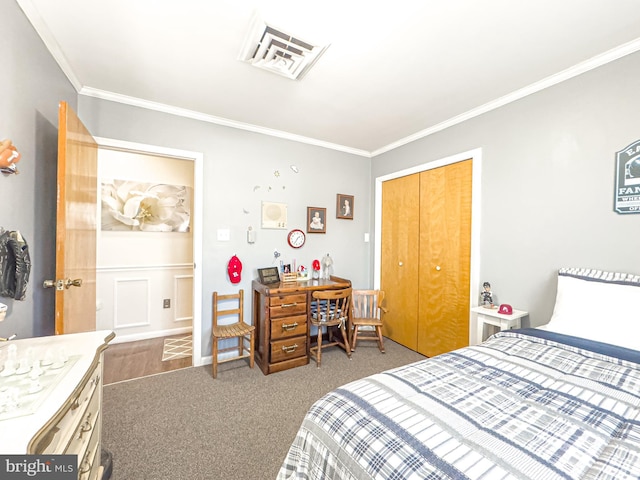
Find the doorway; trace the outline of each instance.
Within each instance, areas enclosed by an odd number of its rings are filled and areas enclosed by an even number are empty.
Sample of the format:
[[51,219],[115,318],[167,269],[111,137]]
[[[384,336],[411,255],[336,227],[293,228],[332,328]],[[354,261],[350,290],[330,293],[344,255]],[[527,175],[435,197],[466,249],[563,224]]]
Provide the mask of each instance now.
[[[202,299],[201,282],[203,200],[202,189],[202,153],[102,138],[96,138],[101,153],[114,163],[117,174],[110,173],[110,178],[99,177],[99,188],[106,184],[111,188],[116,175],[119,179],[118,185],[122,185],[122,181],[139,181],[143,179],[149,183],[159,183],[174,188],[186,186],[190,200],[190,231],[111,231],[100,232],[98,239],[98,275],[107,286],[106,294],[98,295],[98,323],[109,324],[116,333],[115,343],[129,343],[133,346],[156,343],[166,337],[192,336],[192,354],[188,365],[202,365],[201,345],[202,331]],[[155,250],[168,252],[166,257],[156,260],[146,258],[147,253],[153,255]],[[134,243],[143,248],[142,254],[129,252],[128,247]],[[132,171],[129,165],[142,165],[143,174]],[[185,367],[182,360],[177,368]],[[173,176],[171,168],[176,168]]]

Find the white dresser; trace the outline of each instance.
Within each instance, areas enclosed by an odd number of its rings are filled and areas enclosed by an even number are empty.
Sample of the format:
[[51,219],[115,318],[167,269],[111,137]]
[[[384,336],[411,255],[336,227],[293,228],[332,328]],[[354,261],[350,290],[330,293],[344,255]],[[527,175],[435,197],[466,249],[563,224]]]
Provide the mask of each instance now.
[[0,343],[0,453],[5,454],[78,454],[78,479],[102,479],[101,456],[101,425],[103,352],[115,335],[110,330],[18,340]]

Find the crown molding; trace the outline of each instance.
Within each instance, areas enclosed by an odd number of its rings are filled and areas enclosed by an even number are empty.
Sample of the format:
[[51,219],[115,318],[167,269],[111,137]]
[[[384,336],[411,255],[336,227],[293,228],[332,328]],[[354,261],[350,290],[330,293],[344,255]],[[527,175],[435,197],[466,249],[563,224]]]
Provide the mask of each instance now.
[[619,46],[523,88],[408,136],[373,151],[358,149],[295,134],[236,121],[195,111],[85,86],[81,84],[51,32],[30,0],[15,0],[19,5],[50,52],[79,95],[83,95],[193,119],[220,125],[321,147],[368,158],[372,158],[454,126],[582,74],[640,50],[640,38]]
[[372,158],[392,150],[405,145],[476,117],[560,83],[640,50],[640,38],[632,41],[610,50],[555,74],[537,82],[473,109],[409,136],[371,152]]
[[83,87],[79,92],[80,95],[88,96],[156,111],[184,117],[215,124],[253,132],[298,142],[335,150],[359,156],[370,157],[370,152],[320,140],[273,129],[258,126],[211,115],[191,110],[129,96],[119,94],[89,87]]
[[42,40],[44,44],[56,61],[61,69],[77,92],[79,92],[82,86],[62,51],[55,38],[33,4],[30,0],[15,0],[22,10],[33,27]]

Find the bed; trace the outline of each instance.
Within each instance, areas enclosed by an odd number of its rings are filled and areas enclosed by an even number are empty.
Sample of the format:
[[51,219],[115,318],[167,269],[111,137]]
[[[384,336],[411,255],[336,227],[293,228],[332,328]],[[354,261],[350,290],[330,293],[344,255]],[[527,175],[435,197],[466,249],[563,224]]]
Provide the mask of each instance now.
[[498,332],[480,345],[471,346],[355,381],[325,395],[309,409],[279,471],[278,479],[557,479],[609,479],[640,478],[640,291],[640,276],[583,269],[560,269],[556,301],[551,321],[543,327]]

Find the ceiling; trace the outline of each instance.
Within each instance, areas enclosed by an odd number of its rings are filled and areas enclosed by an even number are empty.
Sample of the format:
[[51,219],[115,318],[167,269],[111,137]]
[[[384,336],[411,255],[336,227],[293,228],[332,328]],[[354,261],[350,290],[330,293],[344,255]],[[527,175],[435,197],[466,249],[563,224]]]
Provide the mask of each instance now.
[[[79,93],[311,143],[371,157],[490,110],[640,49],[640,9],[637,0],[332,0],[317,2],[298,0],[16,0]],[[292,80],[238,60],[252,22],[257,19],[315,45],[330,45],[301,80]]]

